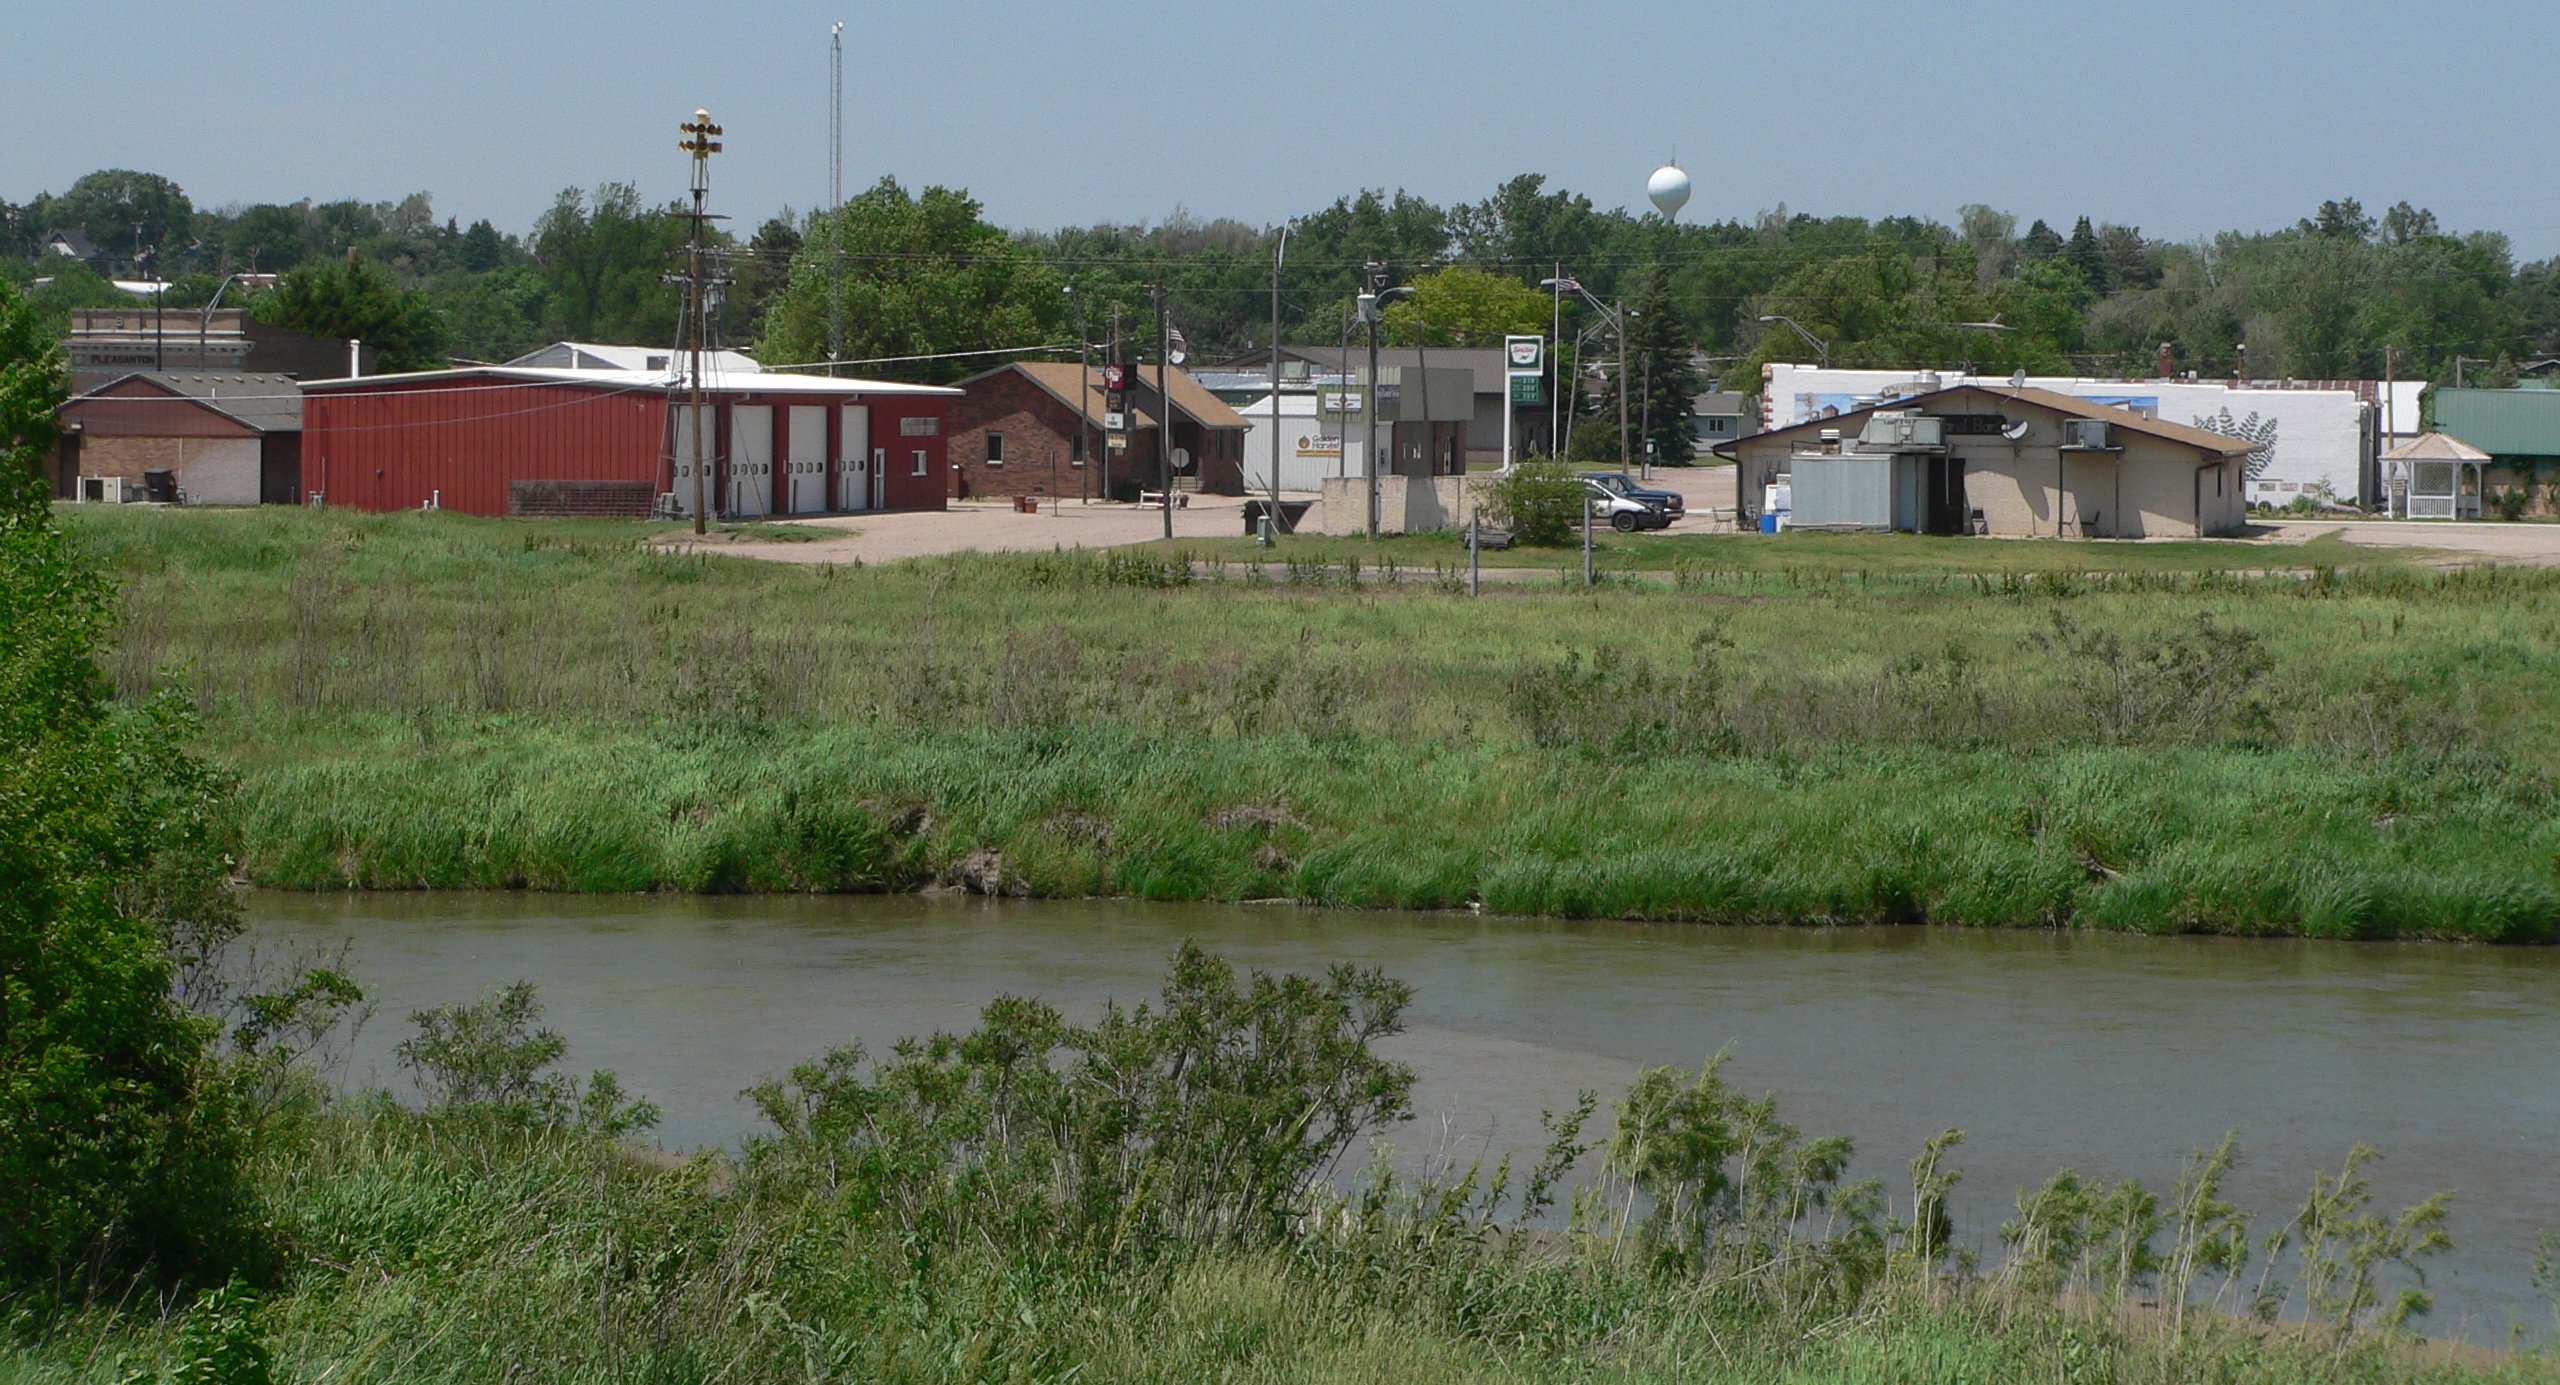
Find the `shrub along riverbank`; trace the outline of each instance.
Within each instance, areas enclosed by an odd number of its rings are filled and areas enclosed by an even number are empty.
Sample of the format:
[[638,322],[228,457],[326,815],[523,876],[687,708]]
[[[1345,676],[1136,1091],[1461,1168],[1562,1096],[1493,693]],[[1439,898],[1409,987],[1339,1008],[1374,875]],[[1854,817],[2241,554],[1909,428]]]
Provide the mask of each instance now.
[[[2560,927],[2560,799],[2545,773],[2560,732],[2541,709],[2560,669],[2560,573],[2376,568],[2292,578],[2232,578],[2199,565],[2268,566],[2257,550],[2185,545],[2185,572],[2133,547],[2047,545],[2074,574],[1994,573],[1912,570],[1914,557],[1974,551],[1879,542],[1880,573],[1833,543],[1786,571],[1718,566],[1709,540],[1660,581],[1461,597],[1434,583],[1382,586],[1335,564],[1196,570],[1180,552],[979,556],[867,569],[807,568],[644,552],[625,527],[293,512],[72,512],[73,529],[126,583],[114,678],[129,698],[179,677],[242,786],[238,857],[257,883],[295,887],[526,886],[563,889],[903,889],[938,882],[1001,892],[1231,898],[1734,921],[1928,920],[1948,923],[2541,940]],[[2107,574],[2116,554],[2137,554],[2147,570]]]
[[2235,1148],[2197,1151],[2162,1188],[2055,1174],[1993,1234],[1949,1219],[1964,1137],[1945,1131],[1911,1160],[1908,1184],[1845,1180],[1850,1141],[1806,1135],[1717,1071],[1646,1070],[1593,1132],[1594,1097],[1548,1119],[1549,1145],[1533,1162],[1333,1179],[1339,1161],[1409,1118],[1412,1073],[1369,1047],[1399,1029],[1409,990],[1377,972],[1245,977],[1186,947],[1155,1001],[1076,1022],[1033,1000],[996,1000],[973,1031],[914,1040],[873,1061],[854,1049],[827,1053],[751,1090],[765,1123],[740,1153],[671,1158],[624,1142],[653,1116],[603,1075],[573,1079],[528,987],[420,1015],[400,1053],[427,1098],[423,1110],[380,1093],[331,1098],[294,1059],[243,1109],[262,1278],[180,1286],[166,1313],[29,1290],[1,1299],[0,1380],[33,1382],[1015,1380],[1322,1382],[1598,1381],[1731,1382],[2527,1382],[2560,1378],[2536,1350],[2449,1349],[2416,1341],[2425,1263],[2447,1250],[2441,1197],[2390,1213],[2371,1206],[2362,1148],[2315,1178],[2299,1211],[2262,1220],[2221,1193]]

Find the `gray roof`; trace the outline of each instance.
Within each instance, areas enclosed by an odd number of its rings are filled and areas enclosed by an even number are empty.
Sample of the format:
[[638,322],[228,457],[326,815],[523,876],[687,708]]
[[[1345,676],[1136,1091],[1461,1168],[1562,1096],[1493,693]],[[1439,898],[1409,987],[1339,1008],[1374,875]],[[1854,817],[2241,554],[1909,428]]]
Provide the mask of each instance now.
[[261,432],[294,432],[302,429],[302,392],[292,375],[239,371],[205,370],[201,371],[138,371],[121,375],[88,392],[91,396],[129,379],[141,379],[206,404]]

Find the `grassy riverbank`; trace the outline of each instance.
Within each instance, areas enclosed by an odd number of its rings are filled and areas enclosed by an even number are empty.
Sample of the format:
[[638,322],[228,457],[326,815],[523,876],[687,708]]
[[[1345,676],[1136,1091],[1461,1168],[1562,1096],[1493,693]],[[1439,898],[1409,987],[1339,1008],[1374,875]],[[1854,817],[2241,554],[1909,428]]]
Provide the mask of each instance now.
[[1470,601],[1433,582],[1386,587],[1337,563],[1195,577],[1180,553],[971,556],[881,568],[817,569],[642,552],[626,526],[290,512],[69,511],[68,522],[124,578],[128,610],[113,669],[128,696],[180,669],[244,792],[240,855],[250,879],[280,886],[526,885],[562,889],[901,889],[935,881],[1009,892],[1241,898],[1724,920],[1928,919],[1935,922],[2533,940],[2560,928],[2560,829],[2548,765],[2560,739],[2545,702],[2560,670],[2560,574],[2367,567],[2302,578],[2236,579],[2217,569],[2275,565],[2270,554],[2224,546],[1816,544],[1776,570],[1743,538],[1666,551],[1673,576],[1582,591],[1529,586]]
[[1960,1131],[1930,1140],[1903,1186],[1844,1179],[1849,1140],[1807,1136],[1716,1071],[1647,1070],[1612,1106],[1612,1130],[1590,1129],[1595,1098],[1548,1122],[1549,1145],[1533,1162],[1334,1182],[1328,1172],[1410,1118],[1411,1071],[1369,1049],[1398,1028],[1411,991],[1374,971],[1249,978],[1185,948],[1156,1001],[1078,1022],[1028,1000],[996,1000],[973,1032],[901,1045],[875,1062],[841,1049],[751,1090],[767,1124],[741,1151],[676,1158],[624,1142],[651,1117],[611,1084],[556,1071],[563,1047],[525,990],[418,1016],[401,1060],[421,1080],[424,1110],[379,1094],[325,1097],[300,1060],[237,1056],[255,1242],[230,1288],[191,1284],[168,1312],[27,1290],[0,1300],[0,1382],[688,1382],[789,1380],[1191,1382],[1945,1382],[2548,1382],[2560,1377],[2548,1355],[2419,1341],[2424,1264],[2447,1250],[2438,1198],[2392,1214],[2371,1205],[2358,1155],[2315,1180],[2300,1212],[2261,1218],[2222,1197],[2234,1150],[2200,1151],[2161,1189],[2059,1175],[2017,1195],[2015,1217],[1994,1231],[1950,1220],[1946,1193],[1962,1179]]

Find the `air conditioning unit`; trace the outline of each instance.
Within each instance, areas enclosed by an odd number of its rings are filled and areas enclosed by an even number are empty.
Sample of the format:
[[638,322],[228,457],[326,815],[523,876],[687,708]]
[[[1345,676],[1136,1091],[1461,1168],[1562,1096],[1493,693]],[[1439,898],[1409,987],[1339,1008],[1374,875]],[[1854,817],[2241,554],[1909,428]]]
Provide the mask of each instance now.
[[2105,420],[2091,419],[2065,419],[2064,424],[2064,446],[2071,449],[2107,450],[2112,448],[2111,423]]
[[129,498],[127,491],[127,478],[119,476],[85,476],[80,478],[80,499],[86,502],[118,504],[126,502]]
[[1859,441],[1862,447],[1904,450],[1933,449],[1942,446],[1944,441],[1944,422],[1939,417],[1903,411],[1883,411],[1871,415],[1862,430]]

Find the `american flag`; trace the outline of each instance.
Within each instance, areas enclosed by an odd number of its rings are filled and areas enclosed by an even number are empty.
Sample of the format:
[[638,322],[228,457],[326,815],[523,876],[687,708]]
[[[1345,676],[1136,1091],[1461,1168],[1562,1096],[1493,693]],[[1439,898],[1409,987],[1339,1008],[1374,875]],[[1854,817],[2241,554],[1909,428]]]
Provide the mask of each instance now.
[[1182,364],[1187,356],[1187,344],[1183,334],[1178,327],[1168,327],[1169,351],[1171,363]]

